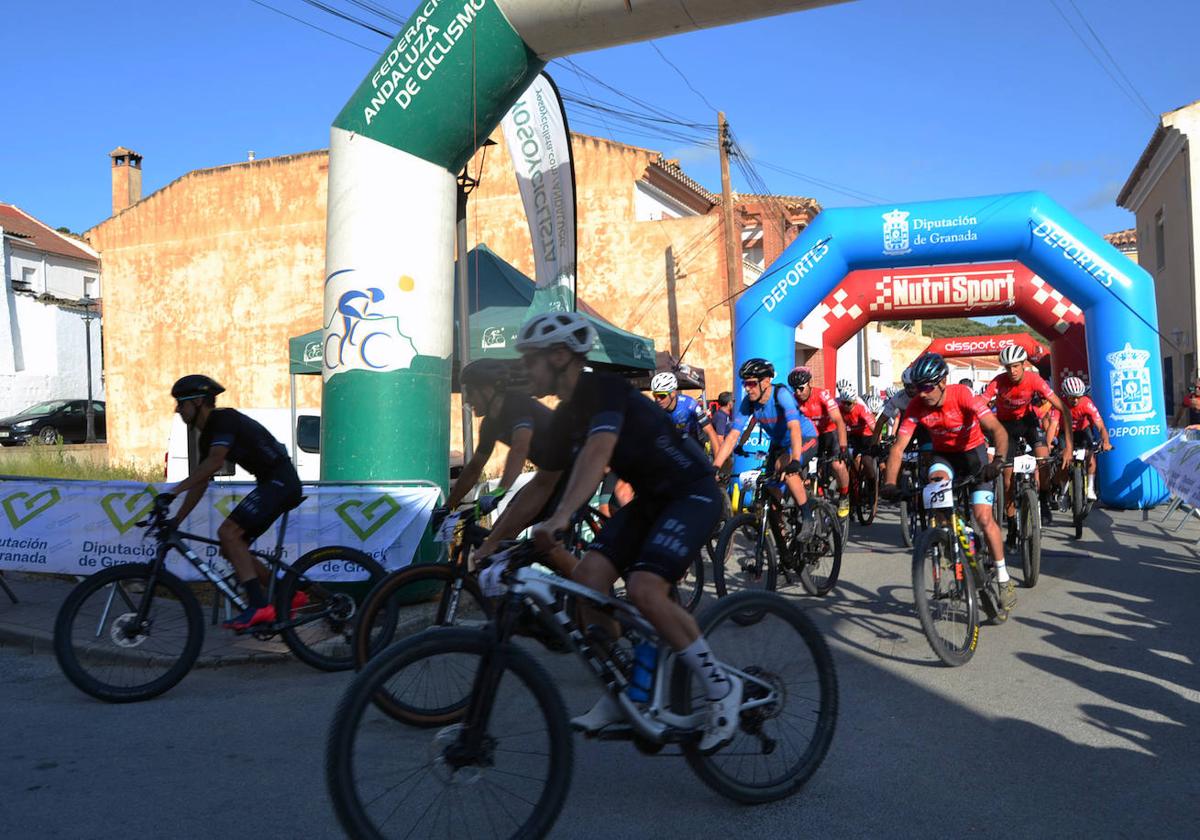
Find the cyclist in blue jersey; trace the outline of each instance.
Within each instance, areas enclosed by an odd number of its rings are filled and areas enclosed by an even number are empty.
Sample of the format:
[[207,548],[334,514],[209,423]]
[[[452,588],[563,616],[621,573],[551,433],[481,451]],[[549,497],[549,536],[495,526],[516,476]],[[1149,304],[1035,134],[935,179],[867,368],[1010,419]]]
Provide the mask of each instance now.
[[815,428],[809,419],[802,414],[789,388],[773,384],[774,366],[762,358],[751,358],[740,367],[739,373],[746,395],[734,413],[732,429],[739,435],[728,435],[714,458],[714,467],[719,470],[738,445],[740,436],[746,431],[751,420],[760,426],[770,441],[766,462],[778,473],[782,473],[784,482],[803,512],[801,538],[808,536],[812,523],[813,506],[807,495],[802,475],[803,464],[813,454],[818,440]]
[[703,444],[701,430],[707,436],[713,455],[720,449],[720,442],[706,410],[699,402],[690,396],[678,393],[678,382],[675,374],[668,371],[656,373],[651,382],[651,391],[656,404],[669,414],[677,432],[684,437],[690,437]]

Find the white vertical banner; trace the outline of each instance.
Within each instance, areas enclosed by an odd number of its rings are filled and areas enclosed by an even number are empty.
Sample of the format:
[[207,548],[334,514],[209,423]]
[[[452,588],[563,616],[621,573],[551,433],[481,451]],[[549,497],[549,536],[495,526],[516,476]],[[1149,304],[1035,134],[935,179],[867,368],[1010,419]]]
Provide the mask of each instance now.
[[547,74],[541,73],[532,83],[503,118],[501,125],[514,166],[531,234],[535,261],[535,291],[534,309],[574,309],[576,270],[576,205],[574,173],[567,120],[557,88]]

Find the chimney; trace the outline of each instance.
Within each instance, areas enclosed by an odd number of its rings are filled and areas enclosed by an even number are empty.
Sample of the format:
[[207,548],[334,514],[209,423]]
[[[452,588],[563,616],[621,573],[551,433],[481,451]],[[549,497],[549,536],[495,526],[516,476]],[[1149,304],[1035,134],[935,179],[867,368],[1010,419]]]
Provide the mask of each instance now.
[[121,146],[109,153],[112,163],[112,215],[116,214],[140,200],[142,185],[142,155]]

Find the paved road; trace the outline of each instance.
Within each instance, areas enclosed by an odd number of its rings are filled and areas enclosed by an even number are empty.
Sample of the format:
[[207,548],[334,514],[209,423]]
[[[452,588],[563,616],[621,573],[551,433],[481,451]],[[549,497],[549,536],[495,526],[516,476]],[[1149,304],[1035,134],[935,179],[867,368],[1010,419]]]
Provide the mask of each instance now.
[[[892,546],[898,531],[891,518],[855,539],[835,597],[802,601],[835,647],[841,686],[841,715],[829,758],[804,791],[785,801],[753,809],[732,805],[709,792],[677,757],[643,757],[627,745],[577,742],[572,790],[554,836],[606,838],[756,836],[1089,837],[1200,836],[1200,629],[1200,563],[1189,541],[1163,535],[1156,513],[1096,511],[1084,542],[1070,545],[1055,528],[1036,590],[1022,590],[1014,618],[1004,627],[984,627],[979,653],[965,669],[938,667],[911,612],[908,559]],[[147,704],[109,707],[82,696],[59,675],[51,656],[0,648],[0,835],[13,838],[75,838],[244,836],[257,838],[338,837],[321,776],[326,723],[349,677],[315,673],[296,663],[196,670],[166,696]],[[589,707],[595,691],[580,665],[547,656],[573,712]]]

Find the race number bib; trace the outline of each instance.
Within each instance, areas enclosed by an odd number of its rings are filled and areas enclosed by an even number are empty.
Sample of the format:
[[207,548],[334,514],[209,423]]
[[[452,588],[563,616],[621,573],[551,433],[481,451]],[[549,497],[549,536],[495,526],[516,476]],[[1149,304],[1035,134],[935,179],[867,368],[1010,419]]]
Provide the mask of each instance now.
[[944,480],[927,484],[923,490],[923,499],[924,507],[929,510],[953,509],[954,503],[951,480]]
[[751,487],[757,482],[762,473],[762,469],[752,469],[741,472],[739,476],[740,485],[743,487]]
[[1073,459],[1077,462],[1082,462],[1086,460],[1087,454],[1087,450],[1082,448],[1077,448],[1073,450]]
[[469,509],[464,511],[446,516],[439,528],[434,539],[439,542],[449,542],[453,540],[456,529],[469,512]]
[[1030,475],[1034,473],[1036,469],[1036,460],[1034,456],[1028,455],[1019,455],[1014,458],[1013,469],[1015,474]]

